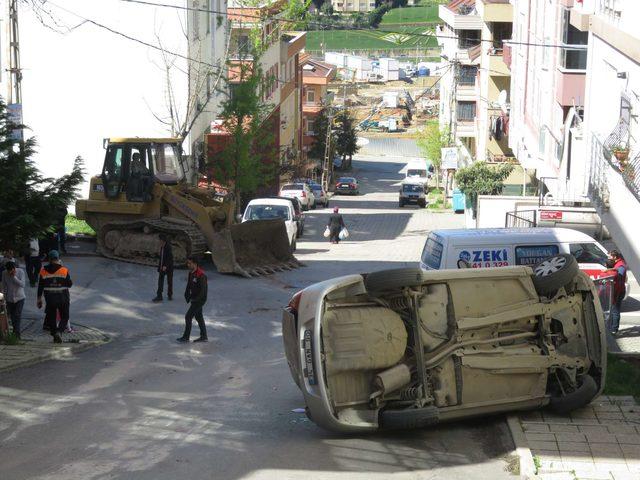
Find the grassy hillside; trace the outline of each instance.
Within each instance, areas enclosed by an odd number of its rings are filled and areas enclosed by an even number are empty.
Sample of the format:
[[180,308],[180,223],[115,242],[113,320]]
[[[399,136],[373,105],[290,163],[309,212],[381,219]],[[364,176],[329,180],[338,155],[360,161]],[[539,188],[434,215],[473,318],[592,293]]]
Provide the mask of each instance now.
[[409,7],[392,9],[384,15],[381,23],[381,27],[395,24],[420,23],[430,24],[431,23],[436,23],[439,21],[437,5],[426,5],[428,6]]
[[312,31],[307,33],[306,50],[322,50],[321,43],[324,43],[324,50],[364,50],[386,49],[437,48],[437,42],[434,37],[406,35],[409,33],[432,33],[432,31],[424,26],[407,26],[384,28],[386,30],[393,30],[398,33],[381,32],[374,30],[364,31],[342,30]]

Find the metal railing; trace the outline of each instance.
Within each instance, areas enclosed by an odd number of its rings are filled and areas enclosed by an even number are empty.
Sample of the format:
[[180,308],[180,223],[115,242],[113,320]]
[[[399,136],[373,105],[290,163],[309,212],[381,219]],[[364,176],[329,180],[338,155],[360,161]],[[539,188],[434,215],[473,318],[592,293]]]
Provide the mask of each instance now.
[[608,184],[607,174],[608,162],[604,155],[604,146],[595,135],[591,135],[590,154],[588,194],[591,201],[598,210],[605,211],[609,211],[609,204],[610,194]]
[[532,228],[537,226],[537,210],[519,210],[521,211],[509,212],[506,213],[505,224],[505,228]]

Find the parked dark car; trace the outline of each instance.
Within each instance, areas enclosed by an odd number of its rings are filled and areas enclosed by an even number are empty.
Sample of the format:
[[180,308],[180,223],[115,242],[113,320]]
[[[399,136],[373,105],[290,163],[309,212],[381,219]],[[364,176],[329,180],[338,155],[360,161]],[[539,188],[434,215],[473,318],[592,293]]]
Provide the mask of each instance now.
[[272,196],[267,198],[289,200],[293,205],[295,216],[294,218],[296,222],[297,226],[297,236],[298,238],[302,236],[304,231],[305,217],[301,204],[297,197],[292,197]]
[[359,195],[359,187],[357,179],[353,177],[340,177],[336,183],[335,190],[335,194],[344,194]]

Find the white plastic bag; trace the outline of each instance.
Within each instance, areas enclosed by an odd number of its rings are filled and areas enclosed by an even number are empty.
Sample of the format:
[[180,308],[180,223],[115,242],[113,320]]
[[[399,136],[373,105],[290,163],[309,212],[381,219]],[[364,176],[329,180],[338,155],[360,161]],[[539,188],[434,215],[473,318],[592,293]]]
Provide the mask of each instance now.
[[324,238],[328,238],[330,235],[330,230],[328,226],[327,226],[323,234]]
[[342,228],[339,234],[339,238],[340,240],[344,240],[349,237],[349,233],[347,229],[346,228]]

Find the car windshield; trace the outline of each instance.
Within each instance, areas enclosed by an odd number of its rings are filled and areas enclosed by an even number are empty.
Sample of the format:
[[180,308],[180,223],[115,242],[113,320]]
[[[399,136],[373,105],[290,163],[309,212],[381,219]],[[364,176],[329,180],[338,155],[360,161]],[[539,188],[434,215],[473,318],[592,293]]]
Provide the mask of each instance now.
[[425,189],[420,185],[414,184],[404,184],[403,187],[403,191],[406,192],[421,192]]
[[419,177],[426,177],[427,173],[426,169],[409,169],[407,172],[407,176],[414,177],[412,176]]
[[322,186],[318,185],[312,185],[311,187],[314,192],[318,191],[319,192],[323,191],[322,190]]
[[355,181],[355,179],[350,177],[342,177],[337,181],[340,183],[354,183]]
[[249,205],[245,214],[245,220],[256,220],[277,219],[290,220],[290,212],[288,207],[283,205]]
[[580,263],[588,263],[606,265],[607,258],[607,254],[603,251],[594,243],[577,243],[575,244],[569,244],[570,252],[576,259]]
[[281,190],[285,191],[288,190],[303,190],[303,185],[301,184],[287,184],[289,185],[284,185]]

